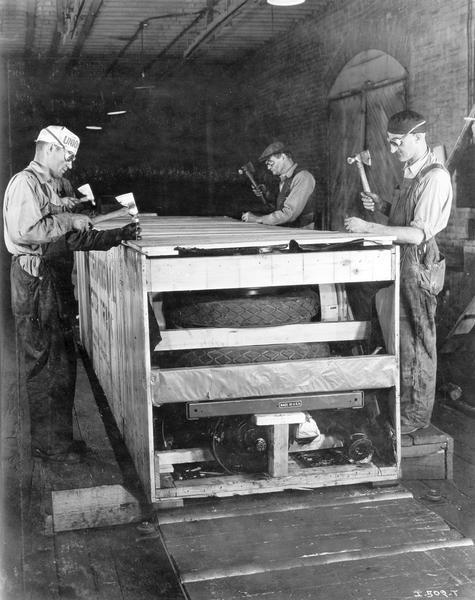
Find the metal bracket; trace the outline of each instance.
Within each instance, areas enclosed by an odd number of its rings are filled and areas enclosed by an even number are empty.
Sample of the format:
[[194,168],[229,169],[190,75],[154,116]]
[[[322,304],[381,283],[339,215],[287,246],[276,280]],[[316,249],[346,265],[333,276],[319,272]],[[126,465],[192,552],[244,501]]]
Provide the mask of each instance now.
[[261,414],[295,412],[306,410],[337,409],[346,408],[362,408],[364,404],[364,391],[359,391],[328,394],[319,394],[283,396],[260,397],[219,401],[189,402],[186,407],[187,418],[191,420],[219,416],[260,413]]

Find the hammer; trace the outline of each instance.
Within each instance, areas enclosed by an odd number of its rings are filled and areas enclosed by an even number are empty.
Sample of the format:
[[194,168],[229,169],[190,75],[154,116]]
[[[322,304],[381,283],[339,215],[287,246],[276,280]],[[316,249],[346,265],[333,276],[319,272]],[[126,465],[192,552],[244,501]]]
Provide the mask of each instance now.
[[364,192],[368,193],[371,191],[369,186],[364,167],[364,164],[371,165],[371,158],[369,150],[363,150],[363,151],[351,157],[348,157],[347,160],[348,164],[356,163],[358,169],[362,184]]
[[262,191],[255,180],[253,174],[255,170],[251,161],[242,166],[238,169],[238,173],[242,175],[242,174],[246,175],[249,179],[258,196],[259,196],[264,204],[266,204],[266,201]]

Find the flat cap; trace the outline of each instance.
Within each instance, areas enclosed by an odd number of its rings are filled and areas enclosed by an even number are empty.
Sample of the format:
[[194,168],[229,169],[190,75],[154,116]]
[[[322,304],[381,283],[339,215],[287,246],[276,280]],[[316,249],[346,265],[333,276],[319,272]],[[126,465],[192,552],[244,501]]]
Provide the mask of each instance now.
[[281,153],[286,151],[286,147],[284,143],[280,141],[276,141],[267,146],[263,152],[260,156],[258,160],[262,162],[266,160],[272,156],[272,155]]

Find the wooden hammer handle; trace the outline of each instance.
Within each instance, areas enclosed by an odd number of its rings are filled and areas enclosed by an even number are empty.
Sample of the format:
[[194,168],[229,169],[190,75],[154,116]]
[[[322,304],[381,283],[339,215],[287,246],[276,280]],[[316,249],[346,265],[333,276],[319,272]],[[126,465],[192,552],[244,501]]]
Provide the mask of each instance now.
[[363,163],[362,162],[358,160],[357,163],[357,167],[359,171],[360,176],[364,192],[369,193],[371,192],[367,178]]

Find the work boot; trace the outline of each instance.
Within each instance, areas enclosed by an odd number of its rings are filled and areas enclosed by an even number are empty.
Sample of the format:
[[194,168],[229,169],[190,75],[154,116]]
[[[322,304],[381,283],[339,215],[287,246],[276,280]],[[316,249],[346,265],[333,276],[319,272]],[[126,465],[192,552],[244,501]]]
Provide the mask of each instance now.
[[81,460],[81,456],[77,452],[71,451],[67,451],[59,453],[47,453],[42,450],[36,447],[33,451],[33,456],[41,459],[47,462],[62,464],[78,464]]
[[423,425],[416,425],[408,423],[402,423],[401,426],[401,435],[408,435],[417,431],[421,429],[425,429],[429,427],[429,424]]

